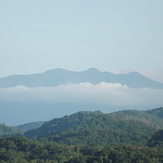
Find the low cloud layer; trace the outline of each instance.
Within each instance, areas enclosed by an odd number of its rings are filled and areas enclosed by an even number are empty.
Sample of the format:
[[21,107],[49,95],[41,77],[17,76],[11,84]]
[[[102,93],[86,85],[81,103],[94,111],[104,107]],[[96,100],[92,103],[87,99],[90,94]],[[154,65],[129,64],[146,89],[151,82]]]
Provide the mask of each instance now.
[[92,102],[100,104],[105,104],[115,106],[143,106],[156,107],[163,106],[163,99],[162,101],[163,94],[163,90],[155,90],[148,88],[137,89],[129,88],[118,83],[115,84],[102,82],[102,83],[95,85],[89,83],[73,84],[61,85],[54,87],[44,87],[30,88],[22,86],[19,86],[11,88],[4,88],[0,89],[0,101],[3,102],[52,102],[56,103],[63,102],[76,103],[81,102],[83,103]]

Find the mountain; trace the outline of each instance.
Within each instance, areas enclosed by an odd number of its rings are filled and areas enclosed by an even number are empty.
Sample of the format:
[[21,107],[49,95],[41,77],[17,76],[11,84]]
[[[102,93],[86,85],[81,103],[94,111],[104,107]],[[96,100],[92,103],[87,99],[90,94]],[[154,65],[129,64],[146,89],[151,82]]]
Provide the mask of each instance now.
[[39,127],[44,123],[44,121],[41,121],[37,122],[32,122],[20,125],[16,126],[13,126],[13,127],[23,131],[25,131],[23,132],[27,131],[38,128]]
[[157,115],[155,116],[159,117],[163,119],[163,107],[159,107],[161,108],[151,109],[153,110],[148,110],[145,112],[153,115]]
[[94,112],[88,111],[80,112],[73,114],[69,116],[65,116],[61,118],[55,118],[51,120],[46,122],[40,127],[36,129],[25,132],[24,136],[35,139],[39,139],[45,141],[52,141],[56,142],[60,144],[73,145],[77,144],[86,145],[101,145],[105,146],[109,144],[115,143],[132,144],[137,144],[141,145],[145,144],[149,137],[155,133],[157,129],[151,126],[140,121],[134,120],[119,120],[115,118],[109,114],[105,114],[99,111]]
[[20,85],[26,86],[29,87],[41,87],[39,86],[46,87],[51,87],[56,86],[62,84],[74,83],[78,83],[89,82],[93,84],[98,84],[102,82],[113,83],[121,83],[122,85],[126,85],[129,87],[133,88],[137,88],[148,87],[154,89],[163,89],[163,83],[160,83],[152,80],[136,72],[132,72],[127,74],[115,74],[108,72],[101,72],[94,68],[92,68],[85,71],[78,72],[66,70],[64,69],[56,69],[47,71],[43,73],[34,74],[28,75],[14,75],[6,77],[0,78],[0,88],[9,87],[14,87]]
[[112,116],[118,120],[135,120],[140,121],[148,125],[150,125],[154,127],[155,128],[159,129],[163,129],[163,118],[158,116],[155,114],[155,110],[158,110],[156,111],[161,112],[162,110],[162,108],[158,108],[158,109],[149,110],[145,111],[131,110],[125,110],[111,113]]
[[25,132],[25,136],[32,137],[36,135],[39,137],[51,135],[54,133],[58,133],[62,132],[62,131],[67,129],[72,126],[80,125],[92,119],[92,118],[96,118],[98,115],[102,115],[104,114],[100,111],[90,112],[92,111],[82,111],[78,112],[69,116],[67,115],[63,117],[59,118],[55,118],[51,120],[47,121],[40,127],[34,130],[29,131]]

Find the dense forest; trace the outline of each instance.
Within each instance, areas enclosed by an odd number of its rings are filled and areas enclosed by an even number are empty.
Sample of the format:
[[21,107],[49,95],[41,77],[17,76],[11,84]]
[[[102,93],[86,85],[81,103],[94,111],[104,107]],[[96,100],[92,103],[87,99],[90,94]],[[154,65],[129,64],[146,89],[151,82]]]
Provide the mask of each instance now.
[[33,140],[28,139],[30,138],[20,137],[10,137],[6,138],[0,138],[0,155],[1,163],[58,163],[163,163],[163,149],[145,147],[141,147],[121,144],[116,144],[105,147],[101,146],[87,146],[81,145],[65,146],[58,144],[54,142],[44,142]]
[[70,116],[66,116],[62,118],[54,119],[43,124],[40,128],[23,133],[27,137],[35,139],[47,140],[54,141],[60,144],[72,145],[76,144],[93,145],[103,145],[103,146],[114,143],[122,143],[136,145],[144,145],[148,139],[150,135],[154,134],[157,130],[155,128],[140,121],[130,120],[118,120],[108,114],[103,114],[95,112],[79,112]]
[[128,110],[116,112],[109,114],[105,114],[99,111],[92,112],[90,111],[85,111],[76,113],[69,116],[65,116],[61,118],[55,118],[47,122],[31,123],[25,125],[21,125],[22,130],[16,129],[18,128],[9,127],[4,124],[0,126],[1,135],[0,142],[0,162],[5,163],[45,163],[106,163],[148,163],[163,163],[163,120],[161,115],[163,108],[158,108],[148,111],[144,111]]

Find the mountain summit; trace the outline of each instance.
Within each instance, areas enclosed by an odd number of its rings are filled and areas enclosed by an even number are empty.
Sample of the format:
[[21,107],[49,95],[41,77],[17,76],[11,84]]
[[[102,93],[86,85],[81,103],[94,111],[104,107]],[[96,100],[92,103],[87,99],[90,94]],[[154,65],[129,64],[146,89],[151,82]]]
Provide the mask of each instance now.
[[97,69],[93,68],[91,68],[87,70],[78,72],[66,70],[67,69],[63,69],[57,68],[59,69],[49,70],[47,71],[42,73],[27,75],[14,75],[2,78],[0,78],[0,88],[10,87],[14,87],[20,85],[26,86],[29,87],[51,87],[63,84],[64,85],[70,83],[76,83],[76,84],[80,83],[89,82],[93,84],[98,84],[102,82],[111,83],[119,83],[123,85],[127,85],[128,87],[135,88],[141,88],[145,87],[153,89],[163,89],[163,83],[160,83],[152,80],[136,72],[133,72],[125,74],[115,74],[108,72],[101,72]]

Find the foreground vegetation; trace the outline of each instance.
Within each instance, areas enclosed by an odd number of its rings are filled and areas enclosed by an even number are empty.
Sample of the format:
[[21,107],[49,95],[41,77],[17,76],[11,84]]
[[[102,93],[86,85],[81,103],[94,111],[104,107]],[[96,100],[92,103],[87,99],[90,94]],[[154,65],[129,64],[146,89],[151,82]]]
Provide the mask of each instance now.
[[120,144],[119,145],[113,144],[115,145],[110,145],[104,148],[103,146],[87,146],[81,145],[65,146],[52,142],[45,142],[30,140],[29,138],[21,137],[10,137],[6,138],[0,138],[0,157],[1,163],[28,163],[26,162],[33,163],[105,163],[103,162],[112,163],[163,163],[163,149],[145,147],[141,147],[128,145],[124,145]]

